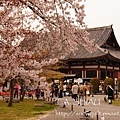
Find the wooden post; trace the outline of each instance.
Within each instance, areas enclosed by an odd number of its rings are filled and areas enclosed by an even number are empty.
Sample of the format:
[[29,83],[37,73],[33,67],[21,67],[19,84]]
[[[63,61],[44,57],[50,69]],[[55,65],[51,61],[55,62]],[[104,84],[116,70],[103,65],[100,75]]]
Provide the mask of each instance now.
[[73,103],[71,106],[71,111],[73,111]]
[[83,114],[85,118],[86,116],[86,112],[85,114],[86,110],[85,108],[84,110],[84,114]]
[[99,120],[98,113],[98,111],[96,117],[98,118],[95,120]]
[[51,98],[51,103],[52,101],[52,96]]
[[63,104],[63,108],[67,107],[66,106],[64,101]]

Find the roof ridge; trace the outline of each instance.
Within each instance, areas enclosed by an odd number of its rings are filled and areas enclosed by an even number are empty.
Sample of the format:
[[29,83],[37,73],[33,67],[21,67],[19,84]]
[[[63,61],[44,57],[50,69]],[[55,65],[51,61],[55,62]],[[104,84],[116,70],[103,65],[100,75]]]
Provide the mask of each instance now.
[[90,28],[86,28],[86,30],[95,30],[102,29],[106,29],[104,28],[108,29],[112,28],[113,25],[110,25],[106,26],[98,27]]
[[101,47],[97,45],[97,49],[98,49],[103,52],[107,54],[107,53],[111,52],[110,51]]

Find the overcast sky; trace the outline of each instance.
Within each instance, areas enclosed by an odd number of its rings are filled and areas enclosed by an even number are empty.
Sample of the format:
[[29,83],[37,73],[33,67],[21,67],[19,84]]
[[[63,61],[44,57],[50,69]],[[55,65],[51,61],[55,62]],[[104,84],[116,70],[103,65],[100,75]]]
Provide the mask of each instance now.
[[99,27],[111,25],[113,25],[114,32],[117,40],[120,46],[120,0],[86,0],[85,5],[85,10],[86,16],[84,20],[86,24],[87,26],[88,24],[88,28]]

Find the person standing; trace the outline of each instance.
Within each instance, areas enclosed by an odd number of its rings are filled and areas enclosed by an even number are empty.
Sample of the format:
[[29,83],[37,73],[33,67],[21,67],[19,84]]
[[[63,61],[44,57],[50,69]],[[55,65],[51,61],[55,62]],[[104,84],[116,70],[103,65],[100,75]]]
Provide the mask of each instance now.
[[62,98],[63,97],[62,93],[63,95],[63,85],[64,84],[60,83],[59,88],[59,98]]
[[58,97],[58,90],[59,92],[58,84],[55,84],[54,89],[55,98],[56,97]]
[[93,85],[90,83],[90,93],[92,96],[93,98],[94,96]]
[[73,83],[75,84],[72,86],[72,92],[74,100],[77,101],[78,99],[78,90],[79,88],[77,83]]
[[51,96],[53,99],[55,91],[54,86],[54,84],[52,84],[51,87]]
[[64,83],[63,88],[64,98],[66,95],[67,85],[65,84]]
[[38,85],[36,89],[35,88],[35,93],[37,100],[40,98],[40,89]]
[[30,84],[27,86],[28,98],[32,98],[33,99],[32,91],[33,89],[31,84]]
[[100,83],[99,88],[99,94],[102,94],[102,85]]
[[15,82],[14,91],[14,99],[17,95],[17,99],[18,97],[19,85],[16,83]]

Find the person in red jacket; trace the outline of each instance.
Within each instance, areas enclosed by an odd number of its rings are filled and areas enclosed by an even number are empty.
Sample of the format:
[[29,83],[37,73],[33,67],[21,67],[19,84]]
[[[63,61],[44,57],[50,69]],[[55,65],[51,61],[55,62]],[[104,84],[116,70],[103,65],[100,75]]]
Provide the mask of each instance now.
[[19,85],[16,83],[15,82],[14,91],[14,99],[17,95],[17,99],[18,97]]

